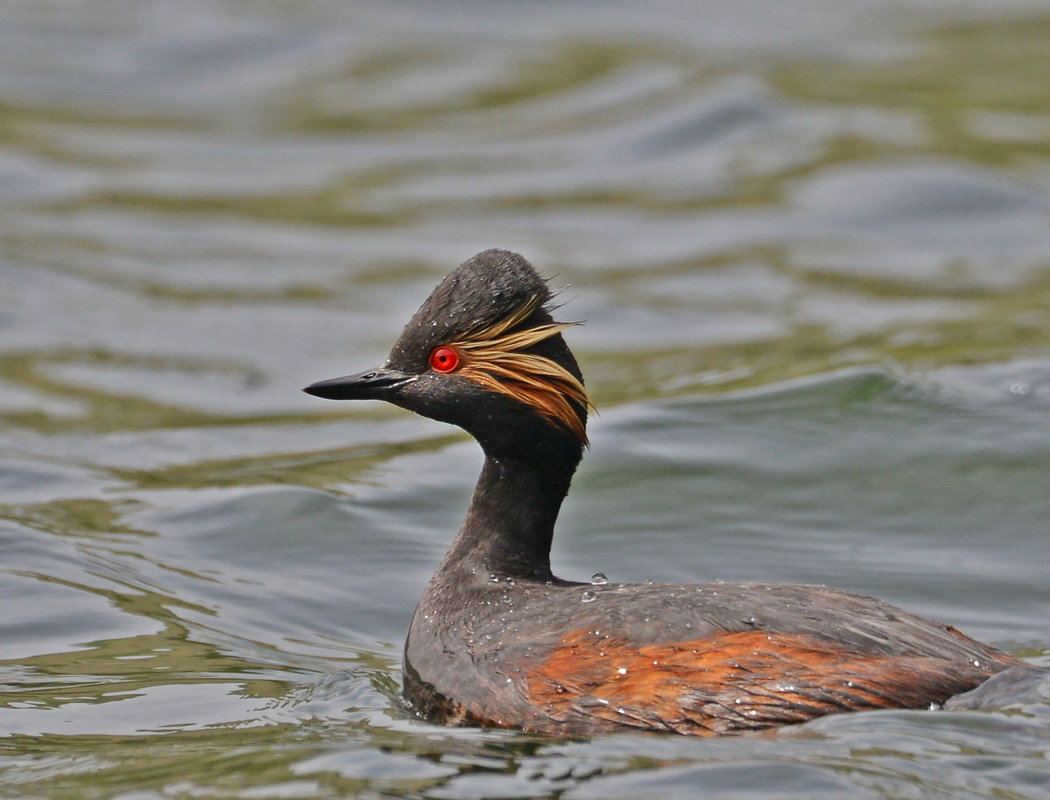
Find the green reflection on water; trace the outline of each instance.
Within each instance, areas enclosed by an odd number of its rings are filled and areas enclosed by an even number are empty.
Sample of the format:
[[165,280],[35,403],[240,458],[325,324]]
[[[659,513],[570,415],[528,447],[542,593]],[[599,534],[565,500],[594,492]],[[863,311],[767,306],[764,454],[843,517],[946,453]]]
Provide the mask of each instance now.
[[119,538],[127,535],[142,536],[154,536],[152,532],[125,526],[120,520],[127,511],[137,505],[134,501],[126,500],[111,502],[90,498],[71,498],[38,503],[17,505],[0,503],[0,519],[8,519],[38,530],[60,536],[71,535],[82,537],[105,539]]
[[779,64],[768,75],[774,86],[788,97],[834,106],[858,103],[921,114],[932,132],[932,140],[920,150],[993,166],[1019,167],[1050,155],[1050,47],[1050,15],[1036,14],[1025,16],[954,23],[935,29],[919,41],[914,56],[871,64],[802,60]]
[[852,275],[788,266],[780,255],[768,252],[769,262],[815,291],[834,293],[845,299],[864,298],[872,307],[882,301],[948,300],[966,304],[950,318],[900,321],[881,329],[846,336],[811,323],[796,324],[777,337],[696,347],[607,352],[582,352],[580,359],[588,378],[588,385],[600,405],[684,394],[719,392],[760,386],[848,366],[888,363],[910,369],[926,369],[949,365],[990,363],[1044,357],[1050,344],[1050,269],[1039,271],[1008,289],[952,285],[952,280],[919,282],[871,275]]
[[292,484],[338,492],[340,484],[362,481],[376,466],[393,458],[414,453],[437,451],[464,437],[460,434],[453,433],[404,442],[386,443],[313,451],[200,461],[155,469],[139,470],[110,468],[111,474],[137,488],[148,489],[195,488]]
[[[215,413],[168,404],[110,390],[92,388],[48,375],[47,368],[73,365],[108,366],[175,374],[222,376],[243,383],[262,379],[261,373],[250,367],[208,359],[186,359],[119,353],[101,349],[79,350],[72,348],[0,353],[0,380],[61,401],[74,401],[87,410],[82,414],[52,414],[43,409],[0,411],[0,421],[49,434],[87,430],[100,434],[109,432],[187,427],[242,425],[262,423],[313,422],[326,418],[335,419],[347,418],[347,410],[329,412],[243,415]],[[352,409],[351,415],[364,414],[367,418],[378,412],[372,409]],[[377,413],[386,415],[390,412],[385,409]]]
[[[659,48],[637,41],[618,43],[598,40],[576,40],[546,44],[517,59],[510,66],[493,74],[477,74],[476,81],[465,87],[421,100],[391,104],[360,99],[371,84],[381,87],[416,70],[455,69],[458,53],[424,48],[399,48],[368,53],[352,59],[341,68],[309,79],[291,88],[274,119],[279,125],[308,132],[360,133],[405,131],[441,125],[458,116],[518,106],[587,87],[641,61],[661,59],[684,65],[689,61],[674,48]],[[549,124],[541,115],[526,123],[532,133]]]

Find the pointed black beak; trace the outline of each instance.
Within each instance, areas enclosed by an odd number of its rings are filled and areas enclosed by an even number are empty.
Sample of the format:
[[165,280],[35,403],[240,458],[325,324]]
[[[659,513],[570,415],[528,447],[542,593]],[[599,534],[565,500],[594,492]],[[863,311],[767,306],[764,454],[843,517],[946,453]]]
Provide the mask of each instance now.
[[398,388],[415,380],[417,376],[386,368],[376,368],[358,374],[321,381],[306,387],[303,391],[311,395],[327,399],[338,400],[370,399],[389,400]]

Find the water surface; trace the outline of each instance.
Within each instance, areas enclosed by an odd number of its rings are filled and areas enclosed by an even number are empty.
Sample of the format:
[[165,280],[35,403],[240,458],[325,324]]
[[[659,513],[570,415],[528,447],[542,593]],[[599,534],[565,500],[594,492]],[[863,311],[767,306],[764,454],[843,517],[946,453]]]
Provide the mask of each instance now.
[[1041,3],[1000,2],[518,3],[38,2],[27,0],[0,9],[0,671],[0,776],[6,796],[140,800],[201,797],[694,798],[1050,797],[1048,687],[999,712],[894,711],[835,717],[760,737],[701,741],[638,734],[560,741],[516,733],[435,728],[412,718],[399,699],[400,648],[415,601],[460,522],[482,457],[457,430],[371,403],[337,407],[300,394],[304,384],[377,364],[409,316],[447,270],[487,246],[520,250],[560,289],[561,317],[588,322],[568,332],[601,413],[561,522],[553,561],[563,577],[666,581],[748,580],[818,582],[878,596],[1041,664],[1050,664],[1050,492],[1050,15]]

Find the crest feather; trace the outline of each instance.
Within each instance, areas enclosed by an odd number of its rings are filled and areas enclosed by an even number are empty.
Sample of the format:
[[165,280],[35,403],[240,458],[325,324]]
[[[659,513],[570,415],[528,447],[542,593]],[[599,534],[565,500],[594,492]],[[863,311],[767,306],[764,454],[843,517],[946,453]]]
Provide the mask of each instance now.
[[588,441],[584,422],[578,410],[596,412],[582,381],[552,359],[525,350],[580,323],[546,323],[519,330],[513,330],[526,321],[541,305],[543,298],[534,297],[511,314],[489,326],[469,333],[446,345],[458,351],[463,363],[458,373],[491,390],[511,397],[527,405],[549,420],[571,433],[586,445]]

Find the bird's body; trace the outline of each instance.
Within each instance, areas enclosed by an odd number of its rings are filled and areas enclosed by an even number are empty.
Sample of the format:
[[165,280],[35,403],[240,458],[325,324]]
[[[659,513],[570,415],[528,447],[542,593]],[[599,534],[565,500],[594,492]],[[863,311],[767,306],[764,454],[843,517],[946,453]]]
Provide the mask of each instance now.
[[[801,722],[830,713],[881,708],[926,708],[976,686],[1016,661],[951,629],[927,621],[876,600],[818,586],[763,584],[608,584],[594,586],[539,582],[492,575],[448,572],[431,585],[418,608],[406,648],[406,694],[426,718],[443,723],[509,726],[550,734],[579,734],[630,728],[693,734],[731,733]],[[448,616],[449,601],[455,602],[458,614]],[[443,585],[450,579],[456,585],[447,595]]]
[[554,577],[549,560],[554,524],[586,442],[587,397],[578,367],[546,307],[550,289],[523,258],[507,251],[487,251],[462,264],[439,285],[406,327],[383,368],[308,386],[309,393],[334,399],[381,399],[468,430],[484,448],[486,459],[463,526],[420,600],[405,644],[405,694],[422,716],[437,722],[511,727],[549,734],[576,734],[635,729],[697,734],[740,732],[799,722],[830,713],[881,708],[925,708],[977,687],[990,676],[1024,662],[945,627],[876,600],[821,586],[764,584],[641,584],[575,583]]

